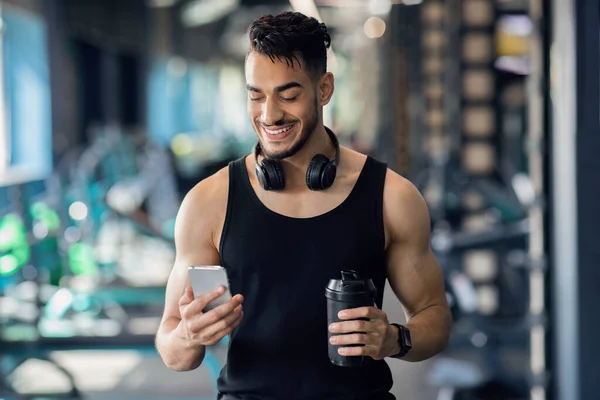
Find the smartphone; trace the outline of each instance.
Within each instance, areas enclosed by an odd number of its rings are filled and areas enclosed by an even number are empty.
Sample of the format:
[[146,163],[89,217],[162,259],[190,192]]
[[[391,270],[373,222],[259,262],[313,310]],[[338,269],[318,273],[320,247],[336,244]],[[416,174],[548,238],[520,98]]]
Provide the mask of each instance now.
[[221,266],[190,266],[188,269],[189,278],[193,290],[194,298],[214,290],[220,286],[224,286],[226,289],[225,293],[208,304],[202,312],[206,312],[226,303],[232,298],[230,290],[228,277],[225,269]]

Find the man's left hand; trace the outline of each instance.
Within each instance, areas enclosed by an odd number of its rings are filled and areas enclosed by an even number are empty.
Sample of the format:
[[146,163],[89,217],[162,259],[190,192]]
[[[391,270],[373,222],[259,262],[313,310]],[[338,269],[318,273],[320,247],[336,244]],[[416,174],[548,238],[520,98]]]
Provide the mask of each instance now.
[[[376,360],[381,360],[386,357],[399,353],[399,348],[397,338],[398,333],[396,329],[391,326],[385,312],[375,307],[362,307],[344,310],[339,313],[338,317],[342,322],[334,323],[329,326],[329,331],[336,336],[331,337],[331,344],[336,345],[364,345],[355,347],[342,347],[337,350],[339,354],[345,356],[369,356]],[[359,318],[365,318],[369,320],[356,320]]]

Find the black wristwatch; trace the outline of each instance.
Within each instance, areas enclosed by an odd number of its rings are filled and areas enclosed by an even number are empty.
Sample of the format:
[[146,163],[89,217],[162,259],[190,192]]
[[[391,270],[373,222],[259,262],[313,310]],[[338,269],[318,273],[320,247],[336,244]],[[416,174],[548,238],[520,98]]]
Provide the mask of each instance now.
[[390,356],[394,358],[399,358],[403,357],[410,351],[412,347],[412,343],[411,339],[410,330],[404,326],[396,323],[389,324],[397,327],[398,331],[398,342],[400,350],[397,354]]

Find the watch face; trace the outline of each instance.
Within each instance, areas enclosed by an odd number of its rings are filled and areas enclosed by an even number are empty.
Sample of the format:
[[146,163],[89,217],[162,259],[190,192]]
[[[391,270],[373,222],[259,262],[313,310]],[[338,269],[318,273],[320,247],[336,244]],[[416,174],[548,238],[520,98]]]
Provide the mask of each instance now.
[[407,347],[412,347],[410,332],[408,329],[405,328],[401,331],[403,331],[404,343]]

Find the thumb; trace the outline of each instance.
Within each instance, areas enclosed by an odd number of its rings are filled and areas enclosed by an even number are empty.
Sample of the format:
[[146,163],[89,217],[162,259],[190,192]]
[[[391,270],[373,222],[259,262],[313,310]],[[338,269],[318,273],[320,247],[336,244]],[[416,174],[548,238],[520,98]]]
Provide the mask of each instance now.
[[184,291],[184,292],[179,301],[179,305],[182,306],[186,305],[190,303],[194,300],[193,290],[192,290],[191,286],[187,286]]

